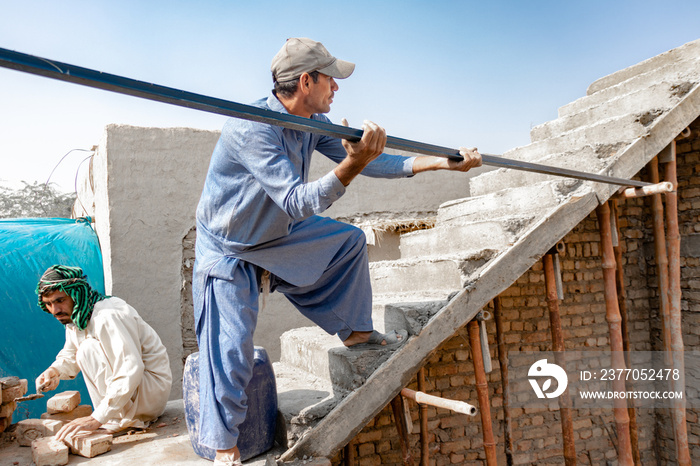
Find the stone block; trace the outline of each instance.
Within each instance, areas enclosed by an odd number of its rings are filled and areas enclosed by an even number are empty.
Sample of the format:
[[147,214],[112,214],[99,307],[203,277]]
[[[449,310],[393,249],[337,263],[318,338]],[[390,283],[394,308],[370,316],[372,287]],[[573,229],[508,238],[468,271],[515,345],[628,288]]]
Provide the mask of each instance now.
[[60,421],[40,419],[28,419],[18,422],[15,431],[16,438],[20,446],[31,446],[33,441],[45,437],[51,437],[57,434],[64,423]]
[[65,391],[54,396],[47,401],[47,412],[50,414],[72,412],[80,403],[80,393],[77,391]]
[[40,415],[41,419],[49,419],[61,421],[68,422],[81,417],[85,417],[91,415],[93,411],[92,407],[89,405],[80,405],[71,411],[66,413],[44,413]]
[[2,400],[7,403],[25,395],[27,392],[28,384],[27,379],[20,379],[16,377],[7,377],[0,380],[0,384],[2,387]]
[[13,400],[8,402],[0,405],[0,418],[7,418],[12,417],[13,413],[16,408],[16,404]]
[[79,433],[74,436],[69,436],[64,440],[70,447],[71,453],[85,457],[91,458],[104,453],[110,450],[113,442],[113,435],[108,433],[100,432],[94,432],[87,435]]
[[45,437],[33,441],[31,445],[32,451],[32,459],[35,465],[36,466],[48,466],[67,465],[69,458],[69,448],[62,442],[57,440],[53,437]]

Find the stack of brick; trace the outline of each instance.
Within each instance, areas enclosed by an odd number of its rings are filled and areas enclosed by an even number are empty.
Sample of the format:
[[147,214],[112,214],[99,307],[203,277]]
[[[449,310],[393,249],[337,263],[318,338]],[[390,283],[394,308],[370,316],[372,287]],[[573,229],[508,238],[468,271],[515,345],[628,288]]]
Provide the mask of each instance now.
[[36,466],[63,465],[68,463],[69,453],[90,458],[111,450],[113,435],[104,432],[82,433],[67,437],[62,441],[56,440],[54,436],[65,423],[77,418],[87,416],[92,413],[92,408],[88,405],[80,405],[80,394],[76,391],[67,391],[55,395],[47,401],[47,412],[41,415],[41,419],[28,419],[19,422],[15,431],[16,439],[21,446],[32,446],[32,458]]
[[12,423],[12,417],[16,407],[16,403],[14,400],[26,394],[27,390],[28,384],[26,379],[20,379],[14,376],[0,378],[0,432],[4,432]]

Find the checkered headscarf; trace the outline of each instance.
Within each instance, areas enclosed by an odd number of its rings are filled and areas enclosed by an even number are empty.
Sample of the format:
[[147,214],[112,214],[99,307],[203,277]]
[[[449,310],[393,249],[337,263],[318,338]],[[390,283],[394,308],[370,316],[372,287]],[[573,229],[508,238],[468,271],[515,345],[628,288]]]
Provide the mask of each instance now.
[[74,267],[58,265],[54,265],[48,269],[42,276],[37,286],[36,291],[39,297],[39,305],[45,312],[49,312],[42,300],[42,296],[49,291],[60,290],[65,292],[74,302],[74,307],[71,316],[71,320],[80,330],[84,330],[88,325],[95,303],[106,298],[106,296],[91,288],[87,281],[87,278],[80,267]]

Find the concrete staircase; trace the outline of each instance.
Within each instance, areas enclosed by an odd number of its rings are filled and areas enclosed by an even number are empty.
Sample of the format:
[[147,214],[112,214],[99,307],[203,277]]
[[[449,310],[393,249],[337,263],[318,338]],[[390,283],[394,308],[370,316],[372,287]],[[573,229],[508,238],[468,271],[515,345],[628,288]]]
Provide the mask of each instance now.
[[[522,275],[556,243],[616,191],[618,187],[500,168],[471,179],[471,197],[442,204],[434,228],[408,233],[400,237],[400,259],[370,263],[374,294],[373,317],[379,330],[402,328],[409,331],[409,341],[398,350],[357,352],[346,350],[336,337],[330,337],[317,328],[298,328],[282,335],[282,360],[275,365],[280,408],[284,418],[289,450],[282,457],[283,461],[302,456],[331,457],[360,431],[410,380],[436,349],[476,315],[487,304]],[[700,41],[695,41],[592,83],[586,96],[561,108],[557,119],[531,129],[532,144],[508,151],[504,157],[626,178],[634,176],[700,114]]]

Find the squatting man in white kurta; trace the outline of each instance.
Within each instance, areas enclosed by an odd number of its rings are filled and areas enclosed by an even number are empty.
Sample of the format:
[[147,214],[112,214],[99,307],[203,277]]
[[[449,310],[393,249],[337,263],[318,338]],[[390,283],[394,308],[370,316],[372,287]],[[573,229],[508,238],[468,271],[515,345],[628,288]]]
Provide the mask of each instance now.
[[81,268],[56,265],[48,269],[41,278],[37,287],[40,307],[53,316],[66,327],[66,343],[51,366],[36,379],[37,392],[56,390],[60,380],[72,379],[82,372],[94,409],[93,414],[70,421],[56,434],[61,439],[81,431],[92,432],[100,428],[115,433],[132,427],[142,428],[162,414],[170,393],[172,378],[166,349],[154,329],[143,320],[134,308],[119,298],[105,296],[90,287]]

